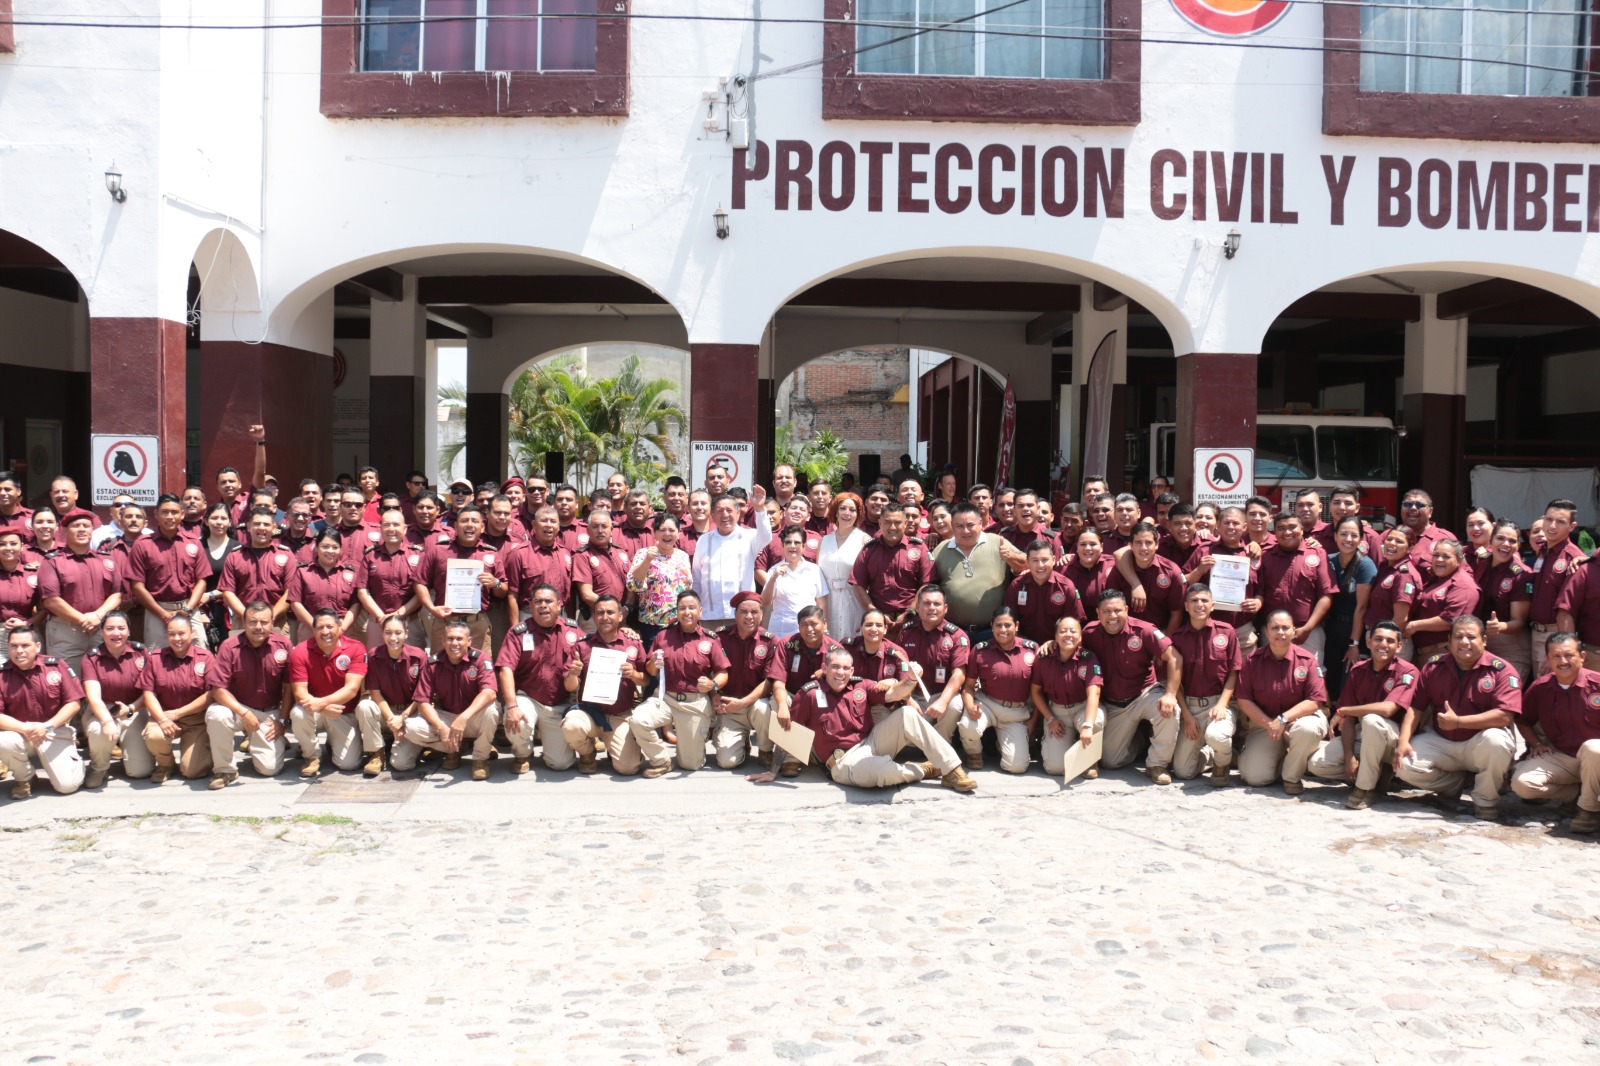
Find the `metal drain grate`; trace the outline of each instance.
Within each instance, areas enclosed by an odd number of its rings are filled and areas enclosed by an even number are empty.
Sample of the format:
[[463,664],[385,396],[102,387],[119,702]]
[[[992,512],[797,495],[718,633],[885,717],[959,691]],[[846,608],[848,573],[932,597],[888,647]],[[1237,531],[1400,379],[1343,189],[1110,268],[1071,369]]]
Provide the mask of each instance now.
[[421,783],[420,777],[397,781],[387,771],[376,778],[367,779],[357,775],[336,775],[319,778],[307,787],[296,802],[303,804],[329,804],[350,803],[373,804],[403,804],[409,800]]

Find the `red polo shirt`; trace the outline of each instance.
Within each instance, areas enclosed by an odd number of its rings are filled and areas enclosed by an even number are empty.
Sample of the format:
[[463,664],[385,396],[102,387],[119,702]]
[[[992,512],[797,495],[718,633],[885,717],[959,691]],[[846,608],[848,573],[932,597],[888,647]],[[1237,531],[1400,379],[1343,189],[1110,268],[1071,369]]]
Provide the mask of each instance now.
[[1529,685],[1523,698],[1523,720],[1529,724],[1539,726],[1552,747],[1570,757],[1576,757],[1581,746],[1588,741],[1600,739],[1600,673],[1581,668],[1578,678],[1571,687],[1563,689],[1554,674],[1547,674]]
[[159,603],[185,602],[196,584],[209,574],[209,563],[197,542],[182,537],[167,539],[159,533],[141,538],[130,551],[127,572],[129,581],[143,583],[150,595]]
[[604,549],[592,543],[585,550],[572,556],[572,580],[574,584],[589,584],[597,594],[615,596],[620,602],[626,595],[626,579],[630,566],[632,556],[616,546]]
[[130,641],[121,657],[114,657],[101,645],[96,645],[81,658],[82,681],[98,681],[101,687],[101,699],[108,707],[119,702],[132,706],[139,699],[141,692],[139,684],[140,675],[146,663],[147,653],[142,644]]
[[403,712],[413,701],[415,691],[428,658],[426,651],[414,646],[403,645],[399,659],[392,658],[386,646],[381,646],[370,653],[365,685],[367,691],[380,694],[393,712]]
[[1183,658],[1182,679],[1184,697],[1202,698],[1220,696],[1229,674],[1243,669],[1243,658],[1234,627],[1213,617],[1202,627],[1196,630],[1187,619],[1171,635],[1171,642]]
[[1158,628],[1136,618],[1128,617],[1119,633],[1111,635],[1098,621],[1089,623],[1084,630],[1083,645],[1101,664],[1105,686],[1103,698],[1122,705],[1138,697],[1157,681],[1156,663],[1172,644],[1169,638]]
[[903,612],[914,603],[917,590],[935,579],[930,550],[919,539],[904,537],[892,547],[885,543],[880,534],[863,546],[851,568],[849,584],[865,589],[871,602],[883,610],[898,613]]
[[992,699],[1012,703],[1022,703],[1027,701],[1031,688],[1033,668],[1038,657],[1036,643],[1025,638],[1017,638],[1009,650],[1003,648],[996,642],[980,642],[971,651],[969,673],[977,678],[980,690]]
[[1338,591],[1329,571],[1326,556],[1320,551],[1308,549],[1303,546],[1293,552],[1280,546],[1263,551],[1260,563],[1260,579],[1264,614],[1279,609],[1288,609],[1296,626],[1302,626],[1308,621],[1317,602],[1323,596],[1332,596]]
[[502,643],[494,663],[496,670],[507,669],[513,672],[514,688],[542,705],[551,706],[567,701],[563,678],[583,636],[577,628],[560,624],[547,628],[529,621],[511,628]]
[[1242,666],[1236,698],[1253,702],[1270,718],[1278,718],[1299,703],[1308,700],[1326,704],[1327,696],[1322,674],[1316,655],[1292,643],[1287,654],[1281,661],[1274,656],[1269,646],[1263,646],[1254,651]]
[[[1409,618],[1413,621],[1441,618],[1451,621],[1462,615],[1471,614],[1477,607],[1481,592],[1468,569],[1463,565],[1447,578],[1430,577],[1415,593]],[[1414,647],[1419,658],[1427,650],[1448,641],[1448,632],[1424,632],[1416,632],[1413,637]]]
[[[1144,587],[1147,604],[1142,611],[1134,612],[1129,601],[1129,615],[1159,627],[1168,626],[1173,612],[1183,614],[1186,585],[1184,572],[1176,563],[1157,555],[1149,567],[1139,567],[1135,561],[1134,568],[1137,577]],[[1131,595],[1131,587],[1118,570],[1112,570],[1109,587],[1119,589]]]
[[458,663],[451,663],[443,650],[430,656],[414,691],[414,700],[418,703],[430,703],[438,710],[455,714],[463,713],[482,691],[495,692],[495,670],[491,661],[477,648],[470,648]]
[[[649,653],[640,640],[624,631],[619,631],[617,639],[607,642],[597,632],[586,637],[575,646],[575,653],[584,663],[584,673],[580,677],[580,695],[582,690],[581,684],[586,677],[592,653],[597,649],[620,651],[627,655],[629,667],[642,672]],[[624,717],[636,703],[636,687],[624,675],[616,700],[602,708],[605,714]]]
[[[1208,556],[1235,557],[1248,554],[1246,543],[1242,541],[1240,547],[1230,547],[1220,539],[1205,543],[1196,554],[1193,560],[1195,568]],[[1254,614],[1249,612],[1215,609],[1212,616],[1215,620],[1227,623],[1236,629],[1253,622]],[[1262,594],[1260,576],[1261,558],[1251,559],[1249,580],[1246,589],[1246,598],[1260,598]]]
[[573,556],[559,544],[543,545],[536,540],[519,545],[504,555],[505,579],[509,590],[508,595],[515,597],[516,602],[524,607],[530,604],[535,587],[540,584],[550,584],[556,591],[559,604],[564,604],[571,594],[573,579]]
[[289,681],[306,684],[310,695],[315,698],[326,698],[344,687],[347,675],[366,675],[368,668],[367,650],[362,643],[351,638],[341,636],[331,654],[324,654],[314,638],[294,646],[290,654]]
[[292,646],[287,637],[271,632],[260,647],[253,647],[242,633],[228,637],[216,653],[214,664],[208,676],[210,688],[226,690],[245,706],[254,709],[277,709],[281,704]]
[[1412,706],[1421,670],[1411,662],[1397,657],[1382,671],[1375,670],[1372,658],[1362,660],[1348,670],[1337,705],[1339,709],[1391,701],[1403,710]]
[[909,658],[902,647],[887,640],[882,641],[877,654],[871,654],[866,651],[863,638],[858,635],[845,640],[844,645],[851,653],[854,662],[853,675],[873,682],[890,681],[896,683],[904,679],[909,668]]
[[341,538],[341,554],[340,561],[354,570],[360,567],[365,553],[368,548],[381,543],[382,539],[381,533],[375,525],[369,526],[364,524],[353,528],[334,526],[329,528]]
[[9,515],[0,513],[0,531],[15,530],[21,534],[25,545],[33,542],[32,517],[34,511],[25,507],[19,507],[17,511]]
[[313,534],[303,538],[295,537],[286,533],[275,538],[275,544],[289,552],[294,562],[299,566],[310,565],[315,557],[315,546],[316,538]]
[[784,661],[780,640],[775,635],[759,626],[749,639],[738,636],[737,624],[723,630],[718,638],[724,655],[730,664],[728,682],[722,694],[735,698],[744,698],[764,681],[775,682],[785,680]]
[[[1510,622],[1514,603],[1531,601],[1533,586],[1533,573],[1514,555],[1507,563],[1490,565],[1478,577],[1480,599],[1477,613],[1486,620],[1494,613],[1503,622]],[[1581,567],[1580,572],[1569,585],[1574,585],[1588,567]]]
[[[1464,671],[1459,669],[1453,657],[1447,651],[1434,656],[1421,670],[1414,705],[1418,710],[1443,711],[1447,700],[1457,715],[1467,716],[1499,709],[1516,716],[1522,712],[1522,694],[1517,671],[1499,657],[1484,653],[1473,667]],[[1436,723],[1431,727],[1447,740],[1464,742],[1481,730],[1469,729],[1440,729]]]
[[624,522],[613,526],[612,545],[624,551],[629,559],[641,548],[655,544],[655,532],[648,522],[643,526],[635,527]]
[[1026,531],[1015,525],[1003,528],[998,535],[1008,542],[1020,552],[1026,554],[1030,545],[1036,540],[1042,539],[1048,542],[1053,556],[1061,554],[1061,545],[1058,537],[1052,530],[1036,524],[1032,530]]
[[291,577],[298,568],[298,563],[287,547],[275,544],[263,549],[246,546],[229,554],[224,562],[217,588],[222,591],[234,593],[243,604],[259,599],[273,605],[286,591]]
[[1019,631],[1022,636],[1037,643],[1043,643],[1053,639],[1056,624],[1061,617],[1073,617],[1083,621],[1086,617],[1077,589],[1069,579],[1057,570],[1051,570],[1044,584],[1037,582],[1031,572],[1024,572],[1013,579],[1008,587],[1004,603],[1016,612]]
[[1449,531],[1430,523],[1413,544],[1408,556],[1414,572],[1421,573],[1431,573],[1431,557],[1433,544],[1440,540],[1455,540],[1465,544],[1465,538],[1458,537]]
[[41,655],[29,670],[21,671],[8,661],[0,666],[0,710],[19,721],[36,723],[48,721],[68,703],[82,700],[84,695],[79,679],[67,663],[54,657]]
[[1069,658],[1063,661],[1059,654],[1040,655],[1035,660],[1031,681],[1038,686],[1049,703],[1064,706],[1074,706],[1085,702],[1090,688],[1103,687],[1104,681],[1100,665],[1094,654],[1081,647]]
[[403,543],[419,553],[436,544],[448,544],[454,540],[454,531],[436,522],[433,529],[424,531],[414,524],[408,525],[403,535]]
[[[779,533],[774,533],[767,546],[758,551],[754,569],[765,572],[770,570],[785,558]],[[806,540],[802,550],[803,559],[813,562],[817,561],[822,535],[808,530],[805,534]]]
[[801,687],[791,704],[791,718],[815,731],[814,753],[824,764],[837,751],[850,749],[859,743],[874,727],[870,707],[885,704],[874,683],[859,679],[852,679],[841,692],[836,692],[824,681],[811,681]]
[[923,672],[923,684],[932,696],[937,696],[957,669],[967,670],[970,652],[970,641],[965,631],[948,621],[932,631],[926,630],[919,620],[913,619],[901,631],[899,643],[911,662],[921,665]]
[[657,633],[650,651],[663,653],[662,687],[668,695],[695,691],[700,676],[713,677],[718,672],[729,669],[730,664],[718,641],[707,630],[697,626],[693,632],[685,633],[680,626],[676,625]]
[[139,690],[153,693],[157,703],[164,711],[177,709],[197,699],[210,690],[210,669],[214,661],[210,651],[192,646],[187,655],[180,659],[168,648],[148,654],[139,675],[138,684]]
[[570,553],[579,551],[586,547],[588,542],[588,526],[586,521],[579,519],[571,525],[559,527],[556,543]]

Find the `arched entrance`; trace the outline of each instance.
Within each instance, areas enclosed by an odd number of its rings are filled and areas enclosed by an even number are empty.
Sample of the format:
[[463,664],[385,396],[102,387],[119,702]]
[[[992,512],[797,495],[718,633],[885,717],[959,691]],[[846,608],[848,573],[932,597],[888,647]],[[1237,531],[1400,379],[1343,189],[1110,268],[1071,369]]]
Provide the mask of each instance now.
[[53,254],[21,237],[0,229],[0,338],[0,358],[7,386],[0,393],[0,462],[18,476],[30,507],[45,502],[51,479],[63,473],[78,480],[85,501],[88,496],[90,425],[90,330],[88,301],[76,278]]

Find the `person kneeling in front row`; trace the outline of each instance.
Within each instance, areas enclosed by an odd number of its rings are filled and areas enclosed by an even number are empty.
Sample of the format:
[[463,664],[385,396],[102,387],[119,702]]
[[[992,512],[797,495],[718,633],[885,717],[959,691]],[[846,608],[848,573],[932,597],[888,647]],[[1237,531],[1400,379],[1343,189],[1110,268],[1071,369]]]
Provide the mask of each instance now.
[[1241,670],[1236,700],[1250,725],[1239,767],[1244,782],[1251,787],[1264,787],[1282,778],[1284,792],[1293,796],[1303,792],[1307,764],[1327,731],[1326,692],[1316,653],[1294,643],[1295,623],[1290,611],[1281,608],[1268,612],[1265,628],[1266,644],[1251,654]]
[[[790,705],[775,710],[775,729],[786,729],[792,720],[815,730],[813,754],[825,766],[835,783],[860,787],[880,787],[907,784],[938,776],[945,786],[959,792],[973,792],[978,783],[967,775],[956,752],[914,706],[901,706],[873,726],[871,705],[904,703],[916,683],[910,675],[886,691],[880,691],[874,683],[853,676],[853,657],[847,649],[835,646],[825,656],[824,679],[803,685]],[[893,756],[908,745],[917,747],[931,760],[924,763],[899,763]],[[771,771],[749,777],[752,782],[771,782],[776,776]]]
[[479,648],[471,647],[473,628],[465,619],[447,618],[442,627],[442,649],[428,658],[414,692],[414,712],[406,721],[403,737],[393,745],[390,762],[392,770],[404,772],[414,769],[423,746],[445,751],[444,770],[459,768],[463,741],[472,739],[472,780],[486,780],[501,709],[496,701],[496,676],[491,659]]

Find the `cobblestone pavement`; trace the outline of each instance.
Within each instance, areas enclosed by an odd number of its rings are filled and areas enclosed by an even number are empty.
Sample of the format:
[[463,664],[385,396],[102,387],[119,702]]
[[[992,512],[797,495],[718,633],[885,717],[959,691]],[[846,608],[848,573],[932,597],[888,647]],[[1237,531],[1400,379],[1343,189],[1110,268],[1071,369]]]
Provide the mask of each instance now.
[[[12,888],[0,905],[9,934],[3,1059],[12,1063],[190,1062],[803,1063],[1600,1062],[1600,843],[1564,837],[1552,812],[1507,801],[1514,825],[1488,826],[1406,800],[1346,813],[1342,788],[1312,786],[1298,802],[1271,790],[1153,787],[1124,772],[1063,789],[1033,774],[1034,791],[959,797],[926,783],[889,795],[840,791],[811,772],[784,793],[713,771],[722,802],[677,805],[672,778],[626,789],[634,813],[585,814],[582,787],[540,810],[538,784],[515,788],[529,806],[463,805],[461,817],[412,818],[399,808],[300,806],[268,819],[230,813],[142,814],[150,795],[126,787],[98,798],[121,814],[76,819],[76,796],[0,807],[0,857]],[[193,811],[237,809],[247,789],[179,791]],[[615,796],[624,783],[590,779],[591,796]],[[428,788],[463,784],[434,773]]]

